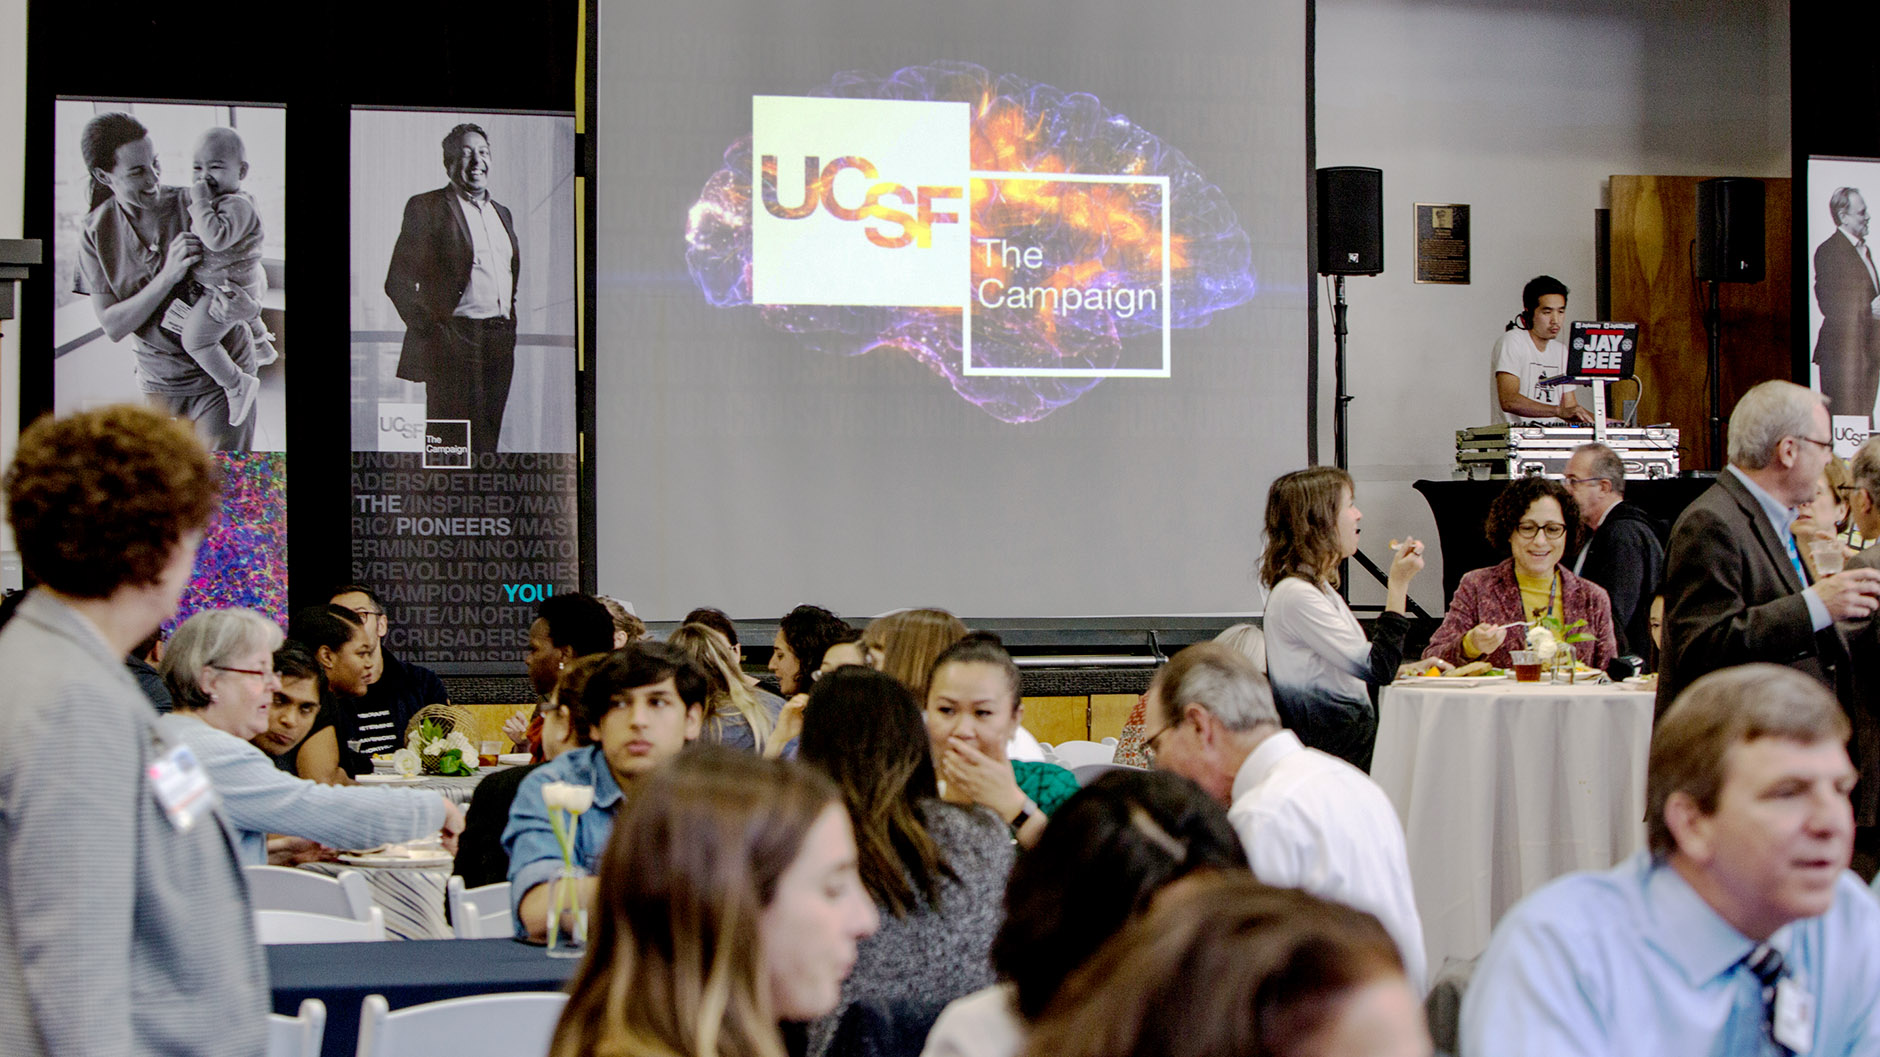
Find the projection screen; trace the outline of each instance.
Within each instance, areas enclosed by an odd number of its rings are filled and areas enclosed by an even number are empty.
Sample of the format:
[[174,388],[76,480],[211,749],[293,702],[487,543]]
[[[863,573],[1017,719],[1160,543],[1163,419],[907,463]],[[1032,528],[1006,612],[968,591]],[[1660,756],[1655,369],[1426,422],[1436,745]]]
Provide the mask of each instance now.
[[1265,489],[1275,475],[1305,465],[1307,333],[1305,5],[1183,0],[1149,7],[1106,0],[925,4],[816,0],[764,6],[738,0],[642,5],[601,3],[597,84],[598,303],[594,437],[599,587],[659,621],[711,604],[742,618],[774,617],[805,601],[851,616],[928,604],[971,617],[1068,617],[1244,613],[1260,608],[1255,568]]

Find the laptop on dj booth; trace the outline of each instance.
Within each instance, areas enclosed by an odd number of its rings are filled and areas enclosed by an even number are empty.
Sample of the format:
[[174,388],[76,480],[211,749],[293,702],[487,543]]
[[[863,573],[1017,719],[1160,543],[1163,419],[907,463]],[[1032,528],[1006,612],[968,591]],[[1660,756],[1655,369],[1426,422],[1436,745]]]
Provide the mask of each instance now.
[[1570,324],[1567,359],[1564,374],[1543,380],[1542,384],[1549,385],[1570,382],[1615,381],[1633,376],[1638,352],[1638,324],[1634,322],[1597,322],[1575,321]]

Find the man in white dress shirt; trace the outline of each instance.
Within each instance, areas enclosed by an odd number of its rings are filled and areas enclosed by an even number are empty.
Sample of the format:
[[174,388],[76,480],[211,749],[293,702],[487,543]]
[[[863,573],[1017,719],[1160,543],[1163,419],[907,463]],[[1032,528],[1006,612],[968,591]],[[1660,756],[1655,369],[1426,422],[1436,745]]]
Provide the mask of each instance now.
[[1282,728],[1269,685],[1250,659],[1219,643],[1201,643],[1185,649],[1158,673],[1148,692],[1147,721],[1152,731],[1143,744],[1152,766],[1188,777],[1228,808],[1228,816],[1244,846],[1255,876],[1267,884],[1298,888],[1375,915],[1397,943],[1411,983],[1421,992],[1427,981],[1425,942],[1414,901],[1402,826],[1385,794],[1367,775],[1339,758],[1304,746],[1295,734]]
[[384,287],[407,327],[396,376],[426,384],[426,419],[469,421],[469,445],[475,452],[495,452],[513,376],[517,325],[515,305],[521,257],[510,210],[492,200],[487,186],[492,154],[486,131],[467,122],[454,127],[443,140],[443,162],[450,184],[408,199]]

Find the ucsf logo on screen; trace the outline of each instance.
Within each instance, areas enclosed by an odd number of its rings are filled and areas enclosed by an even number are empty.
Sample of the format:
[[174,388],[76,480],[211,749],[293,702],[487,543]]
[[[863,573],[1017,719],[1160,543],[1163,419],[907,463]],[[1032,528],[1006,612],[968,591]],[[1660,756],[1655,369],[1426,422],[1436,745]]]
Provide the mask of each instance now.
[[967,103],[865,99],[758,96],[753,98],[752,299],[757,304],[961,307],[970,292],[970,228],[965,197],[970,175],[970,109]]

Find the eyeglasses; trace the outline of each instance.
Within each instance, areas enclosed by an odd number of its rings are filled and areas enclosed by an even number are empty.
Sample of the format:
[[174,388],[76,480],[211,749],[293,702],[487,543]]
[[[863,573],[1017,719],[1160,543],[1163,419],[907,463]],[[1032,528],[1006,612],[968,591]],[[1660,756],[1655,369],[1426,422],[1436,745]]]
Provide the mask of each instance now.
[[1583,485],[1596,485],[1608,479],[1597,477],[1578,477],[1571,475],[1564,475],[1563,480],[1566,485],[1571,488]]
[[1833,445],[1831,441],[1824,441],[1803,435],[1790,435],[1797,439],[1806,441],[1819,446],[1825,449],[1832,451]]
[[381,616],[385,615],[383,610],[364,608],[354,608],[348,607],[363,621],[367,620],[375,616]]
[[1143,742],[1141,750],[1146,761],[1153,767],[1157,756],[1156,747],[1157,741],[1171,730],[1178,725],[1178,721],[1166,724],[1153,735],[1149,737]]
[[231,667],[211,663],[207,666],[217,670],[265,678],[272,677],[275,673],[271,671]]
[[1540,524],[1524,521],[1515,526],[1514,533],[1521,538],[1531,540],[1538,534],[1543,534],[1549,540],[1560,540],[1564,535],[1566,528],[1564,524],[1556,522]]

